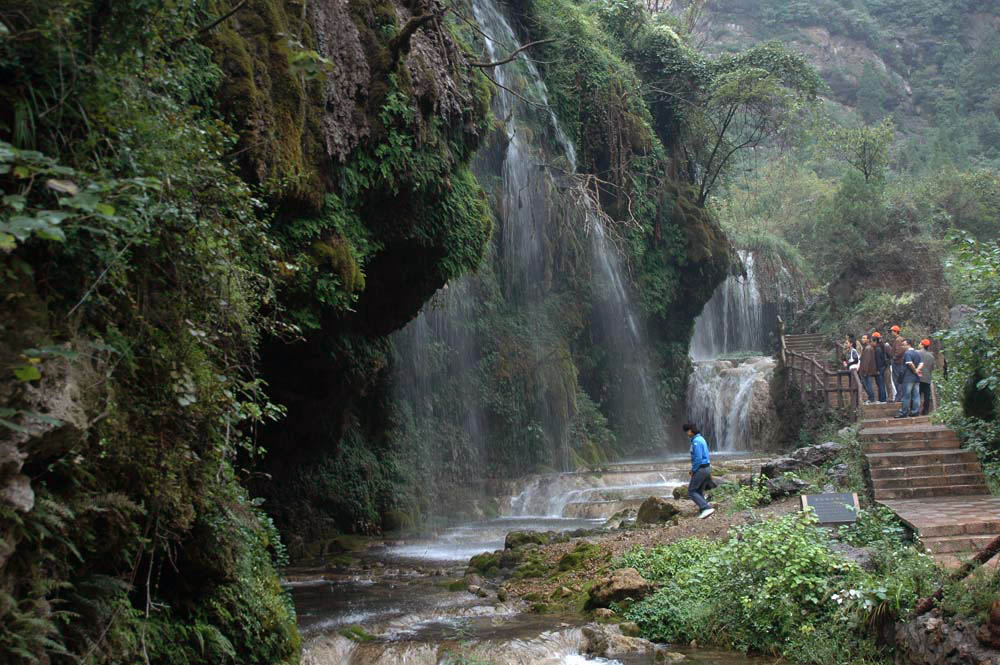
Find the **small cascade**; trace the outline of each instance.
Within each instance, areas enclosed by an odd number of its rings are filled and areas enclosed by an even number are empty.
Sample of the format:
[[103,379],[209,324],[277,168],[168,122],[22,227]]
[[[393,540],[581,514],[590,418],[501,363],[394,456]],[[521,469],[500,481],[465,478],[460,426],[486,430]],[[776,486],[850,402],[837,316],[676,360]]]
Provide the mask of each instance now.
[[714,451],[743,451],[768,447],[776,419],[769,387],[775,364],[773,357],[765,355],[771,344],[770,335],[779,305],[764,298],[755,270],[754,254],[741,250],[740,257],[745,269],[745,276],[729,276],[717,289],[696,320],[689,351],[693,364],[693,370],[688,382],[686,401],[686,419],[700,428]]
[[746,277],[731,275],[720,285],[695,321],[695,328],[688,354],[695,360],[709,360],[736,353],[763,352],[768,350],[768,334],[773,328],[772,320],[765,318],[765,306],[754,270],[754,258],[751,252],[739,251],[745,269]]
[[728,360],[697,360],[688,384],[687,397],[687,412],[689,421],[698,425],[715,451],[741,451],[760,447],[754,445],[767,434],[768,423],[772,420],[770,390],[770,381],[776,362],[769,356],[754,356],[742,361]]

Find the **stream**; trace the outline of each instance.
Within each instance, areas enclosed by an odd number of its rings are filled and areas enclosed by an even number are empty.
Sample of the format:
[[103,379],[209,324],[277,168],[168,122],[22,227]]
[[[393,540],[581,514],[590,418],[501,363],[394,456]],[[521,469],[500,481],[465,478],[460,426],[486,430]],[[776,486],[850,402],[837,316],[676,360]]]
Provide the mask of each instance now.
[[[584,655],[588,642],[583,616],[532,613],[522,601],[501,601],[494,590],[481,597],[464,589],[448,590],[448,584],[463,579],[470,556],[502,548],[507,532],[518,530],[573,532],[601,528],[607,518],[623,509],[633,507],[649,496],[670,496],[674,487],[686,483],[686,459],[676,457],[666,460],[638,460],[610,465],[598,472],[537,474],[509,483],[510,496],[501,502],[503,514],[497,518],[451,526],[426,537],[373,542],[350,566],[330,566],[321,561],[285,570],[285,583],[294,600],[304,644],[303,663],[310,665],[443,665],[450,664],[533,665],[585,665],[590,664],[653,665],[652,652],[613,660]],[[696,665],[743,665],[752,661],[739,654],[671,647],[669,651],[685,654],[684,662]],[[372,639],[359,642],[340,633],[353,626],[361,626]]]

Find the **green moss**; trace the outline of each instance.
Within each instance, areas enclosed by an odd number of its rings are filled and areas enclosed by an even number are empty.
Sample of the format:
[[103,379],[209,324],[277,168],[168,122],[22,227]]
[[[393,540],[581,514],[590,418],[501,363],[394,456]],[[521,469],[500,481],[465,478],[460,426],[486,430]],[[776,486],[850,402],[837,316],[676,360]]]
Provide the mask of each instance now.
[[449,592],[454,592],[463,591],[467,589],[467,584],[464,580],[456,580],[446,583],[445,586]]
[[338,633],[342,636],[359,643],[372,641],[376,638],[372,634],[368,633],[363,627],[357,624],[353,624],[339,629]]
[[495,573],[499,571],[502,551],[495,551],[497,552],[484,553],[471,557],[469,561],[469,568],[481,573],[485,573],[492,571]]
[[579,543],[573,550],[563,555],[558,562],[558,570],[565,571],[576,569],[588,561],[602,556],[602,549],[596,545],[585,543]]

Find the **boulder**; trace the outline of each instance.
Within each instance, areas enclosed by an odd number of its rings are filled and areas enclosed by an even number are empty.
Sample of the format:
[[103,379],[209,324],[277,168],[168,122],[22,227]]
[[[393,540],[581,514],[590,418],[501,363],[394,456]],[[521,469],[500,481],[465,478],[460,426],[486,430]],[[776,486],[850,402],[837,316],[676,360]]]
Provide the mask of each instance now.
[[674,499],[676,500],[689,499],[688,490],[688,486],[684,485],[674,487],[672,494]]
[[604,607],[595,609],[593,613],[595,618],[606,619],[612,619],[615,615],[614,611],[608,608],[602,608]]
[[612,516],[603,524],[603,528],[613,529],[622,528],[634,525],[638,514],[636,510],[631,508],[626,508],[616,513]]
[[793,477],[782,476],[775,478],[766,478],[766,485],[771,497],[776,498],[795,495],[800,493],[808,487],[808,483]]
[[982,643],[983,631],[973,622],[951,617],[945,620],[938,609],[904,623],[895,624],[896,665],[995,665],[1000,662],[1000,651]]
[[833,459],[843,449],[843,445],[837,442],[830,441],[817,445],[800,448],[794,451],[785,457],[775,459],[765,463],[761,467],[761,473],[770,478],[774,478],[784,473],[798,470],[807,467],[817,467]]
[[635,601],[639,600],[650,594],[654,590],[655,586],[643,578],[635,568],[625,568],[614,571],[609,575],[600,580],[590,589],[587,604],[588,608],[608,607],[611,603],[624,601],[628,599]]
[[993,602],[987,618],[987,621],[980,631],[979,636],[979,641],[988,648],[1000,650],[1000,599]]
[[515,549],[530,544],[541,545],[548,544],[551,540],[551,532],[521,531],[512,531],[507,534],[505,538],[505,549]]
[[640,506],[636,520],[636,524],[640,525],[647,524],[657,524],[669,522],[673,518],[681,512],[673,503],[659,497],[649,497]]
[[583,651],[588,655],[611,660],[634,661],[637,657],[645,661],[657,652],[657,647],[652,642],[636,637],[624,635],[618,626],[606,624],[590,624],[583,627],[582,631],[586,642]]

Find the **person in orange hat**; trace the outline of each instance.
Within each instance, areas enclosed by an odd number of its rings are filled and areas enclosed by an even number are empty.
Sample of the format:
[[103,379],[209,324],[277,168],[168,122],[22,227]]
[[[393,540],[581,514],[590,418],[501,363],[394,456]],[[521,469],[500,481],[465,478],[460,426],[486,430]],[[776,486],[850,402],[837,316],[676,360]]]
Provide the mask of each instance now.
[[926,338],[921,341],[920,346],[919,353],[923,362],[919,379],[920,383],[921,415],[929,415],[931,410],[932,392],[932,373],[935,366],[935,356],[930,350],[932,342]]
[[899,325],[893,325],[891,328],[891,335],[888,341],[890,345],[892,353],[892,379],[895,390],[895,402],[901,402],[902,385],[906,370],[903,358],[904,354],[907,349],[904,345],[905,340],[901,335],[901,330]]

